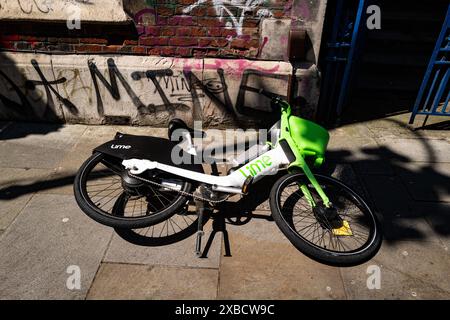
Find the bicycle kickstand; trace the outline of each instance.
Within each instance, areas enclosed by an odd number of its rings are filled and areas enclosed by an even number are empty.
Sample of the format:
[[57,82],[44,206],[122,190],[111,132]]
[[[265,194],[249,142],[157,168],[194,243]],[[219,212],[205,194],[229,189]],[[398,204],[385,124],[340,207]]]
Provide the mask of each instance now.
[[204,202],[195,200],[198,219],[198,229],[196,235],[195,254],[200,258],[207,258],[208,253],[217,232],[222,231],[225,248],[225,257],[231,257],[230,243],[228,233],[226,227],[225,216],[221,215],[213,217],[212,230],[210,234],[206,244],[202,251],[202,237],[206,234],[203,230],[203,226],[204,216],[206,212],[209,208],[205,207]]
[[203,258],[207,258],[208,253],[210,249],[214,239],[217,232],[222,232],[223,236],[225,251],[224,257],[232,257],[231,252],[229,238],[228,233],[226,229],[226,225],[225,218],[223,214],[220,214],[213,217],[212,230],[209,237],[207,242],[204,248],[203,253],[200,257]]
[[197,214],[198,216],[198,226],[196,235],[195,254],[199,257],[201,257],[202,253],[201,248],[201,240],[204,234],[203,227],[203,222],[204,214],[206,209],[203,201],[197,200],[195,200]]

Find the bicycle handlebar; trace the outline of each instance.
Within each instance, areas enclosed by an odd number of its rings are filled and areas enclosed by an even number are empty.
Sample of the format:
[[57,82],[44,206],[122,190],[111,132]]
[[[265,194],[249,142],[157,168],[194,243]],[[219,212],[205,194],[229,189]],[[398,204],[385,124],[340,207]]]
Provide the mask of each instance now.
[[263,89],[259,89],[258,92],[258,93],[263,95],[270,99],[275,100],[280,100],[280,96],[276,94],[269,92]]
[[277,94],[272,93],[263,89],[258,89],[256,88],[243,85],[241,88],[242,89],[260,94],[270,99],[271,99],[271,107],[273,111],[279,110],[280,105],[283,101],[283,97]]

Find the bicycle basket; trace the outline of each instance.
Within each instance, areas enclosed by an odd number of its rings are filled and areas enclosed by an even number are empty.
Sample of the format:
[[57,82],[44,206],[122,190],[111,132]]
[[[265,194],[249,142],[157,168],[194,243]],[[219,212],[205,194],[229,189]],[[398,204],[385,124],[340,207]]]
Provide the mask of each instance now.
[[305,119],[294,116],[289,117],[290,135],[300,149],[304,157],[313,157],[314,165],[319,166],[323,163],[326,150],[329,140],[329,134],[326,129],[315,123]]

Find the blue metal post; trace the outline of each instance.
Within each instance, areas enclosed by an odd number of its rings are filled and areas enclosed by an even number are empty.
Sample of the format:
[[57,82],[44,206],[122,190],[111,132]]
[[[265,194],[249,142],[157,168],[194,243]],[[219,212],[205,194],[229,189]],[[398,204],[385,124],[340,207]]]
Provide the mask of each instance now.
[[348,52],[347,62],[344,73],[338,100],[336,110],[338,118],[341,114],[344,102],[347,97],[349,83],[352,70],[354,57],[362,18],[365,13],[366,4],[366,0],[360,0],[359,3],[357,14],[353,29],[352,36],[349,53]]
[[[416,99],[409,123],[412,124],[417,114],[436,115],[450,115],[445,113],[448,102],[448,94],[445,103],[441,112],[436,112],[447,85],[449,78],[449,73],[448,66],[450,62],[444,57],[438,60],[439,53],[449,51],[449,44],[450,38],[447,34],[450,26],[450,6],[449,4],[444,24],[443,26],[432,55]],[[447,69],[443,78],[439,86],[438,91],[433,102],[432,108],[428,112],[427,106],[439,76],[441,70],[437,70],[421,112],[419,109],[424,95],[435,67],[436,66],[441,66]],[[447,42],[446,47],[442,47],[446,39]]]

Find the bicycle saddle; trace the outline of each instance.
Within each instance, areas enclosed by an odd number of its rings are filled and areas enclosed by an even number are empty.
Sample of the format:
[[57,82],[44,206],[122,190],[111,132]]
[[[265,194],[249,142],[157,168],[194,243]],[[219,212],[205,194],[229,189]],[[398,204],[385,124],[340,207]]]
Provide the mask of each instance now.
[[206,137],[206,133],[203,131],[198,131],[191,128],[182,120],[178,118],[174,118],[169,122],[168,129],[168,137],[170,141],[171,139],[173,134],[177,129],[187,130],[193,138],[195,137],[199,137],[203,138]]

